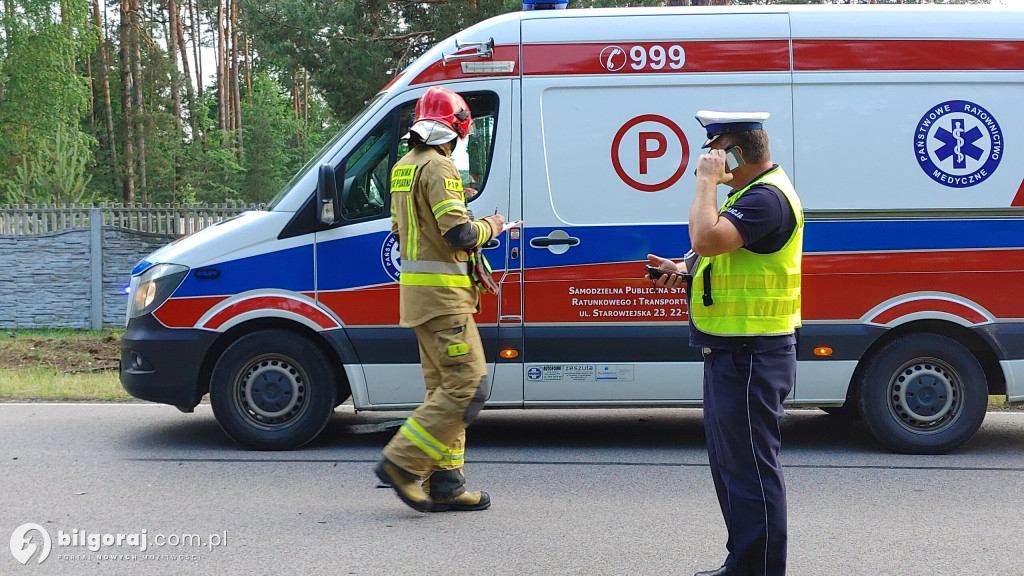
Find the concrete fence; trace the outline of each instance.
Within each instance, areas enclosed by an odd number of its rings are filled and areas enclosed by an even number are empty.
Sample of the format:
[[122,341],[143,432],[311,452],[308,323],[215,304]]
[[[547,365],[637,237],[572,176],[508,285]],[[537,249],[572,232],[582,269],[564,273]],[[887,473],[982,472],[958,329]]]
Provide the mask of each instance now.
[[[137,263],[150,253],[182,234],[181,230],[195,231],[246,210],[241,207],[227,210],[217,207],[215,212],[189,209],[204,216],[176,232],[149,232],[106,223],[116,221],[107,207],[75,208],[65,212],[36,210],[33,214],[45,214],[50,222],[76,222],[73,226],[58,226],[56,231],[28,233],[24,227],[19,234],[0,234],[0,328],[43,328],[56,327],[100,329],[104,326],[124,326],[128,295],[125,290],[129,283],[131,271]],[[0,221],[13,222],[16,217],[28,222],[26,207],[20,207],[16,216],[6,207],[0,207]],[[118,223],[156,221],[144,216],[130,218]],[[85,215],[66,218],[66,213]]]

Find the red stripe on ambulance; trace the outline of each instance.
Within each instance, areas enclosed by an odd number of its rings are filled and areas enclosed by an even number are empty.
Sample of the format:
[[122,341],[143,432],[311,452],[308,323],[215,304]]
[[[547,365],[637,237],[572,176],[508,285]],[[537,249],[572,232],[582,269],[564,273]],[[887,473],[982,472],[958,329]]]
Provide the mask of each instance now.
[[218,312],[202,326],[207,329],[216,330],[230,320],[245,313],[261,310],[277,310],[294,313],[312,322],[321,328],[326,329],[338,327],[337,322],[328,315],[311,304],[295,299],[278,296],[257,296],[259,297],[248,298],[232,304]]
[[[334,291],[321,291],[318,295],[319,302],[337,316],[345,326],[384,326],[397,327],[399,323],[399,284],[395,284],[358,289]],[[481,313],[474,316],[478,324],[493,324],[497,322],[497,298],[493,295],[483,295],[481,299]],[[495,277],[499,277],[501,272],[496,272]]]
[[900,71],[953,70],[1024,70],[1024,42],[1014,41],[937,40],[827,40],[793,39],[793,59],[795,71],[830,71],[855,70]]
[[215,306],[227,299],[227,296],[215,296],[213,297],[202,297],[170,298],[152,314],[165,326],[171,328],[194,328],[200,318]]

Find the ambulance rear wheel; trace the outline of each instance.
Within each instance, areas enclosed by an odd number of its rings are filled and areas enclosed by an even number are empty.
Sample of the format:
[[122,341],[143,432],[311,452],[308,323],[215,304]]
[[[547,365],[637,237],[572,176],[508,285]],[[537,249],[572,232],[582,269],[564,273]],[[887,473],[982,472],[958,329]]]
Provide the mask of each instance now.
[[288,450],[298,448],[315,438],[328,423],[335,405],[336,375],[328,358],[316,344],[294,333],[281,330],[262,330],[243,336],[229,346],[218,360],[212,373],[210,389],[210,400],[217,422],[229,437],[248,448],[260,450]]
[[874,437],[892,451],[913,454],[940,454],[948,452],[967,442],[979,428],[986,414],[988,399],[987,381],[981,365],[971,352],[955,340],[936,334],[918,334],[899,337],[882,347],[867,360],[860,387],[860,408],[864,422]]

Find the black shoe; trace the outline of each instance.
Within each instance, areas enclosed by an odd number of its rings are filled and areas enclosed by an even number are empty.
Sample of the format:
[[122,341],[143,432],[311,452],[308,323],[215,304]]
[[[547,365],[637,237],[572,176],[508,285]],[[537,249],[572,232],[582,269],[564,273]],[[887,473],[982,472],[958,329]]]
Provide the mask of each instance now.
[[724,566],[717,569],[709,571],[704,571],[696,573],[694,576],[730,576],[729,570]]

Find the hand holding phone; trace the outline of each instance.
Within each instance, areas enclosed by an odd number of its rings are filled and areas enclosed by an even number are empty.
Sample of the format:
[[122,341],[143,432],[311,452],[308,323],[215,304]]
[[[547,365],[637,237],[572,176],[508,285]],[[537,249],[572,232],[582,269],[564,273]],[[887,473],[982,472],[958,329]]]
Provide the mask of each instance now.
[[746,163],[743,159],[736,146],[731,146],[725,150],[726,155],[725,164],[725,170],[730,173]]
[[649,265],[645,265],[645,270],[652,280],[656,280],[668,272],[657,267],[647,264]]

